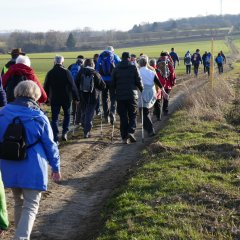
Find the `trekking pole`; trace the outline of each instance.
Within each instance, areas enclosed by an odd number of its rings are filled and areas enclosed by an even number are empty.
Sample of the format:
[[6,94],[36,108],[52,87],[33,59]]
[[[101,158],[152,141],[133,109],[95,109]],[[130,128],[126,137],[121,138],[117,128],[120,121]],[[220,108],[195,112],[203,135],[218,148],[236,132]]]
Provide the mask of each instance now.
[[114,123],[113,121],[112,127],[111,140],[111,142],[113,142],[114,130]]
[[75,102],[75,112],[73,116],[73,126],[72,135],[75,136],[75,128],[77,113],[78,108],[78,104],[79,103]]
[[142,143],[144,143],[144,133],[143,120],[143,99],[141,95],[141,115],[142,129],[141,128],[142,132]]

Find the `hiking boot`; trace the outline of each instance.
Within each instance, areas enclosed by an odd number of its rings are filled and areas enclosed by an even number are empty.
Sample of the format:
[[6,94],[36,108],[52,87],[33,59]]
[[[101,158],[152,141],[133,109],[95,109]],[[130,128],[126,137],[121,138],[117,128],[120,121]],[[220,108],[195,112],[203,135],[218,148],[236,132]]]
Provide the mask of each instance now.
[[84,134],[84,138],[90,138],[91,137],[90,132],[86,132],[88,133]]
[[63,133],[65,134],[62,134],[62,141],[67,141],[67,133]]
[[132,144],[133,143],[136,142],[136,139],[133,133],[129,133],[128,136],[128,138]]
[[115,114],[111,113],[110,114],[110,122],[112,126],[116,120]]

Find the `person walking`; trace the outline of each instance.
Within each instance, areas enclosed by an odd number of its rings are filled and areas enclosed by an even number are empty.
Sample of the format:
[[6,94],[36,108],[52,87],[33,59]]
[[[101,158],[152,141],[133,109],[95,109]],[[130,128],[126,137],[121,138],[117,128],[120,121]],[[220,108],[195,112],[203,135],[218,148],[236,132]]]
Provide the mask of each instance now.
[[178,62],[178,67],[180,63],[180,62],[179,58],[177,54],[174,49],[175,48],[171,48],[171,52],[169,54],[171,57],[173,61],[174,69],[176,68],[176,62]]
[[86,59],[83,66],[78,74],[76,79],[76,83],[79,93],[80,97],[81,121],[83,128],[84,134],[84,138],[89,138],[90,136],[90,132],[92,128],[92,122],[97,102],[99,98],[99,93],[106,87],[105,83],[99,73],[94,69],[94,65],[93,60],[89,59]]
[[218,55],[215,59],[216,64],[217,63],[219,74],[222,74],[223,72],[223,58],[221,54],[222,53],[218,53]]
[[19,55],[23,55],[24,57],[25,53],[26,52],[23,52],[21,48],[14,48],[16,49],[12,49],[10,53],[9,51],[8,54],[11,54],[11,59],[6,63],[1,72],[1,76],[2,76],[8,71],[9,67],[15,64],[16,63],[16,59],[17,59]]
[[172,89],[176,84],[176,76],[173,65],[172,64],[170,60],[169,62],[169,57],[167,53],[168,52],[162,52],[161,55],[162,56],[158,59],[157,64],[158,69],[157,74],[160,81],[163,86],[165,91],[168,95],[168,97],[167,98],[163,98],[163,111],[164,115],[168,115],[169,109],[169,101],[170,93]]
[[[100,94],[98,97],[96,106],[95,111],[96,115],[101,115],[100,100],[100,96],[101,98]],[[97,62],[98,62],[99,54],[97,53],[96,52],[93,56],[94,69],[96,70]]]
[[185,55],[184,58],[184,64],[186,67],[186,74],[191,74],[191,66],[192,64],[191,59],[191,55],[189,50],[188,50]]
[[[111,87],[111,75],[112,71],[117,65],[121,60],[115,53],[114,55],[114,49],[112,46],[108,46],[99,56],[97,64],[96,69],[99,72],[106,84],[106,88],[102,91],[102,104],[105,121],[107,123],[111,122],[112,125],[115,120],[116,108],[116,97],[115,93]],[[110,108],[108,105],[108,101],[110,95]]]
[[26,141],[29,147],[25,150],[27,151],[26,158],[22,160],[14,160],[0,159],[0,169],[2,174],[2,178],[5,188],[9,188],[12,190],[14,202],[14,212],[15,232],[14,239],[30,239],[30,236],[38,210],[42,191],[47,191],[48,179],[48,163],[51,167],[52,172],[51,175],[53,181],[59,181],[61,177],[60,172],[60,160],[59,151],[57,146],[53,139],[53,133],[47,116],[41,111],[37,102],[41,95],[41,91],[37,84],[29,79],[18,84],[14,91],[16,99],[0,110],[0,142],[3,141],[4,134],[9,124],[11,124],[16,117],[18,117],[24,126],[26,137]]
[[211,58],[211,54],[212,53],[208,52],[206,58],[205,59],[205,63],[206,71],[208,75],[209,78],[210,75],[210,70]]
[[138,70],[136,66],[132,64],[130,60],[131,58],[129,52],[122,52],[122,60],[116,67],[113,71],[112,76],[112,87],[116,95],[117,103],[117,112],[120,118],[120,132],[123,143],[137,142],[134,135],[136,127],[137,108],[138,100],[138,90],[143,92],[143,83]]
[[207,73],[207,66],[206,68],[207,62],[206,63],[208,53],[206,50],[202,56],[202,61],[204,69],[204,73]]
[[[76,59],[76,62],[71,64],[68,68],[68,69],[71,73],[71,74],[73,78],[75,82],[76,80],[77,75],[81,68],[84,62],[84,56],[82,55],[78,55]],[[72,109],[71,115],[72,114],[73,122],[74,126],[75,124],[77,125],[79,124],[81,120],[80,109],[80,105],[73,101],[71,105]]]
[[148,136],[150,136],[150,137],[155,135],[155,130],[154,130],[152,121],[150,115],[150,109],[153,107],[156,100],[156,96],[157,94],[155,84],[161,89],[164,98],[168,98],[168,95],[160,82],[155,71],[148,68],[148,58],[149,57],[145,56],[140,58],[139,62],[140,70],[139,68],[140,75],[143,81],[144,87],[144,89],[140,95],[139,101],[139,105],[138,103],[140,109],[143,108],[143,128],[148,132]]
[[7,101],[10,102],[14,100],[14,89],[18,82],[27,79],[29,79],[33,81],[37,84],[41,91],[41,95],[39,99],[38,100],[39,103],[45,103],[47,100],[47,95],[34,71],[31,67],[31,62],[28,56],[20,55],[16,58],[16,63],[10,66],[7,72],[3,75],[2,80],[3,88],[5,89],[7,96]]
[[192,56],[191,60],[194,68],[194,73],[197,78],[198,75],[198,71],[200,63],[202,64],[202,59],[200,54],[200,50],[198,49],[196,49],[196,51]]
[[69,130],[70,122],[71,102],[74,101],[79,102],[79,97],[77,88],[70,72],[70,71],[63,66],[64,58],[63,56],[56,56],[54,60],[54,67],[47,73],[44,84],[44,88],[48,96],[48,100],[50,104],[52,117],[51,123],[53,131],[54,137],[54,141],[58,143],[58,132],[59,134],[58,126],[58,122],[59,114],[62,107],[64,114],[62,128],[62,140],[67,142],[67,134]]

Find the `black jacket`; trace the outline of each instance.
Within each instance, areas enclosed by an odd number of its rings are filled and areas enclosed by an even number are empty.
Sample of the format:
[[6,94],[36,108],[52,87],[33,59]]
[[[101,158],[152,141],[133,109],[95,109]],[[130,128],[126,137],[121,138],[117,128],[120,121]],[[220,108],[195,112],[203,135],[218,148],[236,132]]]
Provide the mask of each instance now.
[[138,88],[141,92],[143,89],[143,83],[138,70],[136,66],[131,64],[128,60],[124,60],[119,63],[113,71],[112,74],[112,86],[115,90],[116,92],[116,99],[119,100],[123,100],[138,99]]
[[79,96],[78,93],[77,88],[69,70],[68,70],[61,65],[57,64],[47,73],[44,84],[44,89],[46,92],[52,104],[53,103],[60,104],[69,103],[73,100],[79,100]]
[[[101,75],[94,69],[90,67],[83,67],[85,68],[81,68],[76,78],[76,85],[78,89],[80,97],[80,101],[83,101],[92,104],[96,104],[99,96],[100,91],[104,90],[106,86],[105,82],[102,79]],[[86,74],[89,75],[93,74],[94,78],[94,87],[92,92],[90,93],[86,92],[82,92],[80,89],[80,84],[82,80],[82,74]]]

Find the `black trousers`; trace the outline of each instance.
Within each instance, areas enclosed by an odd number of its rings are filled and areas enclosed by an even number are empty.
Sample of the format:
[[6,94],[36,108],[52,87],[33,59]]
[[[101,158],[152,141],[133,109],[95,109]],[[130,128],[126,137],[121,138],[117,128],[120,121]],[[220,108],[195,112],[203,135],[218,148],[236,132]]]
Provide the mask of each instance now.
[[[164,113],[168,113],[168,109],[169,101],[168,99],[163,98],[163,111]],[[165,89],[166,93],[169,95],[170,95],[171,89]]]
[[143,125],[144,131],[145,129],[148,133],[152,133],[153,131],[153,125],[150,114],[150,109],[148,108],[143,108]]
[[134,133],[136,128],[136,124],[137,108],[137,100],[135,99],[130,99],[128,100],[117,100],[117,112],[120,118],[120,132],[122,139],[126,139],[128,135],[128,133]]

